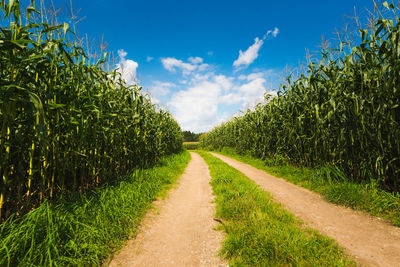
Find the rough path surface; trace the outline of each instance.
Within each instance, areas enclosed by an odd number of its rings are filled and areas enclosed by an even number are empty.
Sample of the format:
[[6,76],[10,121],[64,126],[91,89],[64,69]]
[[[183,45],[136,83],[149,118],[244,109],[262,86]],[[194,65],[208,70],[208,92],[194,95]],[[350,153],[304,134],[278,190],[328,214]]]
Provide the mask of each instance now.
[[281,178],[277,178],[251,166],[219,154],[211,153],[238,170],[258,184],[263,189],[271,193],[276,201],[281,203],[309,226],[334,239],[351,254],[355,256],[357,262],[371,266],[400,266],[400,228],[391,225],[375,217],[344,207],[329,203],[323,199],[320,195],[290,183]]
[[157,212],[149,212],[146,216],[136,238],[128,242],[127,246],[111,261],[110,266],[224,266],[222,261],[217,256],[224,235],[219,231],[214,230],[216,223],[213,219],[215,208],[212,202],[213,196],[209,182],[211,178],[205,161],[197,154],[191,152],[192,159],[179,181],[178,187],[171,190],[167,199],[155,202]]

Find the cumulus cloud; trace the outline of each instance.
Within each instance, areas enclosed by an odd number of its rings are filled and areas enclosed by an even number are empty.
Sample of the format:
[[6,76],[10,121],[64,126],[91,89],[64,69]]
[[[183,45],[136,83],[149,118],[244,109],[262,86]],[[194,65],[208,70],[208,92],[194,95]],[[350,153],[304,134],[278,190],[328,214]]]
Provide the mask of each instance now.
[[266,94],[270,95],[273,97],[277,95],[276,91],[273,90],[273,86],[271,82],[268,82],[268,80],[278,80],[279,74],[274,70],[263,70],[265,71],[254,72],[247,75],[241,75],[237,78],[243,82],[238,89],[243,95],[242,104],[242,108],[253,108],[256,104],[264,102]]
[[189,72],[194,71],[196,67],[193,65],[189,63],[185,63],[181,60],[179,60],[175,58],[167,57],[169,58],[162,58],[161,60],[164,67],[164,68],[168,70],[168,71],[175,72],[177,68],[181,69],[184,71]]
[[195,64],[199,64],[203,62],[203,59],[200,57],[189,57],[189,59],[188,59],[191,63]]
[[150,85],[148,90],[146,91],[150,96],[152,103],[156,104],[160,104],[161,103],[160,99],[164,98],[166,95],[170,94],[171,90],[171,88],[173,88],[177,87],[177,85],[173,83],[169,82],[155,81],[153,81],[152,85]]
[[170,89],[177,86],[175,84],[170,82],[154,81],[152,85],[151,87],[150,85],[150,90],[151,94],[155,96],[160,97],[164,96],[170,93],[171,91]]
[[121,75],[122,79],[126,80],[127,85],[132,85],[137,83],[136,74],[138,66],[139,66],[138,63],[132,60],[128,59],[126,59],[127,53],[122,49],[117,51],[120,59],[119,63],[117,65],[117,70]]
[[238,86],[234,84],[234,77],[230,77],[220,74],[210,72],[203,75],[197,74],[193,74],[190,78],[189,86],[187,90],[182,90],[174,94],[168,104],[177,120],[183,129],[198,132],[203,132],[209,130],[217,123],[221,121],[221,116],[218,115],[221,112],[220,105],[231,105],[239,103],[242,101],[242,96],[237,94],[239,92],[233,92]]
[[275,38],[278,34],[279,30],[276,26],[274,30],[268,30],[267,32],[261,40],[257,36],[254,41],[254,44],[250,46],[247,50],[243,52],[241,49],[239,52],[239,57],[234,61],[233,66],[237,68],[246,68],[258,58],[258,53],[260,49],[264,43],[265,40],[272,36]]
[[233,66],[238,67],[242,66],[246,67],[253,63],[254,61],[258,56],[258,52],[263,44],[264,42],[257,37],[256,36],[254,44],[252,45],[244,52],[241,50],[239,51],[239,55],[238,59],[234,61]]
[[219,102],[226,105],[241,104],[241,108],[253,108],[256,104],[264,102],[264,95],[270,91],[271,87],[263,76],[262,71],[257,73],[252,73],[246,76],[239,76],[233,84],[232,90],[220,96]]
[[[175,83],[158,81],[153,82],[152,86],[149,86],[152,99],[157,103],[161,102],[165,103],[183,129],[198,132],[208,131],[217,124],[232,116],[234,111],[241,110],[254,107],[258,103],[263,102],[265,93],[271,90],[272,86],[269,80],[275,79],[271,76],[275,71],[258,70],[247,74],[229,76],[217,72],[216,67],[205,63],[203,58],[199,57],[191,57],[186,60],[183,60],[171,57],[167,57],[160,60],[167,71],[181,73],[182,75]],[[256,43],[263,42],[263,40],[256,39]]]
[[190,78],[189,85],[187,90],[182,90],[174,94],[171,99],[167,104],[170,108],[175,117],[183,129],[198,132],[208,131],[226,117],[219,114],[226,109],[223,107],[238,106],[234,109],[245,108],[249,108],[253,107],[264,100],[264,95],[267,90],[268,85],[266,79],[261,77],[262,72],[249,74],[243,79],[236,78],[210,72],[203,75],[193,74]]
[[230,77],[227,77],[223,75],[215,75],[214,77],[215,81],[224,91],[228,91],[235,87],[234,86],[232,82],[234,78]]
[[153,60],[154,58],[150,56],[147,56],[146,61],[149,62]]
[[237,92],[231,92],[233,93],[228,93],[220,96],[219,99],[219,103],[221,104],[228,105],[232,105],[240,103],[243,101],[243,97],[242,94],[238,94]]
[[248,81],[252,81],[258,78],[261,78],[267,76],[265,72],[254,72],[256,73],[252,73],[246,76],[245,77],[246,80]]
[[168,57],[166,58],[162,58],[161,61],[165,69],[169,71],[174,72],[178,69],[180,69],[184,75],[188,75],[196,70],[203,71],[207,69],[209,65],[203,63],[203,59],[199,57],[191,57],[187,60],[190,62],[185,62],[181,60],[172,57]]
[[263,78],[255,78],[249,82],[240,86],[239,91],[243,93],[243,107],[252,107],[258,103],[259,103],[263,102],[264,98],[264,94],[267,90],[266,85],[266,80]]
[[204,81],[192,87],[191,87],[186,90],[182,90],[176,93],[168,104],[172,109],[175,117],[183,129],[198,132],[208,130],[218,115],[218,97],[221,91],[220,85],[209,81]]

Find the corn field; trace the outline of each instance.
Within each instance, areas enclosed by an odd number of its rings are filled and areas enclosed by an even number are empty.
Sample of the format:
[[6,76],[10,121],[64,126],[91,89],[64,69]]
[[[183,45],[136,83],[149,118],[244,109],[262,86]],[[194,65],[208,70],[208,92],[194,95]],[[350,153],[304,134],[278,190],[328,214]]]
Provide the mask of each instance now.
[[385,2],[382,8],[387,12],[376,12],[372,19],[370,27],[362,27],[358,29],[359,42],[355,45],[342,41],[336,49],[322,49],[318,62],[310,62],[305,71],[295,79],[288,76],[286,85],[282,85],[277,97],[266,97],[265,103],[215,128],[201,137],[201,146],[219,149],[226,146],[235,148],[239,152],[249,152],[257,158],[280,157],[289,159],[292,163],[304,166],[333,165],[340,167],[354,181],[379,181],[386,189],[400,191],[400,27],[397,13],[399,8]]
[[[104,67],[108,59],[107,55],[93,63],[83,48],[78,45],[76,40],[69,41],[74,34],[66,23],[55,26],[46,22],[41,13],[35,9],[34,2],[26,9],[22,8],[18,0],[0,1],[0,103],[0,222],[13,214],[22,214],[59,194],[73,191],[82,193],[100,185],[110,182],[119,175],[124,175],[136,168],[154,164],[163,156],[179,151],[182,146],[182,136],[181,129],[170,113],[162,110],[150,102],[149,97],[142,94],[138,85],[127,86],[117,71],[107,72]],[[9,26],[2,26],[9,21]]]

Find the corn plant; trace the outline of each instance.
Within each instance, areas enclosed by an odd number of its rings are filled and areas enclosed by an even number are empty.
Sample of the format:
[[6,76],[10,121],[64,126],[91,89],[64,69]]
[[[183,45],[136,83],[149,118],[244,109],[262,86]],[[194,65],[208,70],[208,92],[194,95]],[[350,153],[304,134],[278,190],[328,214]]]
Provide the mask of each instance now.
[[379,181],[386,189],[400,191],[400,33],[400,26],[397,14],[398,8],[385,2],[382,7],[391,13],[378,12],[371,22],[372,27],[358,29],[359,41],[357,45],[341,42],[336,49],[322,49],[319,60],[308,65],[305,72],[295,79],[289,76],[286,85],[282,85],[277,98],[268,98],[265,103],[214,129],[202,137],[201,146],[220,149],[224,146],[234,147],[239,152],[249,151],[252,155],[261,158],[280,156],[290,159],[293,163],[308,166],[316,166],[325,164],[338,166],[346,172],[347,176],[356,181]]
[[0,28],[0,221],[14,214],[22,214],[36,207],[46,199],[51,199],[59,194],[73,191],[82,193],[100,185],[112,182],[117,176],[126,174],[136,168],[144,167],[156,163],[162,156],[179,151],[182,146],[182,134],[179,126],[170,114],[152,104],[147,96],[141,93],[141,88],[136,85],[127,86],[117,71],[108,72],[104,70],[108,59],[107,54],[92,63],[84,48],[80,47],[67,23],[56,25],[49,24],[40,11],[36,10],[34,1],[24,10],[18,0],[0,0],[0,16],[2,23],[9,22],[9,26]]

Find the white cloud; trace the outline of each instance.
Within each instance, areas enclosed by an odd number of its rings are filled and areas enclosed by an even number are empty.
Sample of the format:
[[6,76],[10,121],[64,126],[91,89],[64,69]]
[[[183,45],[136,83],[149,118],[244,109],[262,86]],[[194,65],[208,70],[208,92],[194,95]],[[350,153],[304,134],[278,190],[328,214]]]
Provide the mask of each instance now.
[[258,103],[261,103],[264,99],[264,94],[267,89],[266,86],[266,80],[263,78],[256,78],[247,83],[242,85],[239,87],[239,91],[243,93],[243,106],[251,107],[252,106]]
[[267,70],[251,73],[248,76],[242,75],[238,78],[247,81],[241,85],[237,90],[242,93],[243,100],[242,101],[242,108],[253,108],[256,104],[264,102],[266,93],[272,96],[277,96],[276,91],[273,91],[273,86],[271,82],[268,82],[268,79],[275,80],[278,76],[277,72],[273,70]]
[[168,82],[154,81],[152,86],[150,86],[150,89],[151,95],[158,97],[161,97],[166,95],[170,93],[172,91],[169,89],[177,86],[174,83]]
[[203,62],[203,59],[200,57],[189,57],[189,59],[188,59],[191,63],[195,64],[199,64]]
[[165,69],[169,71],[174,72],[178,69],[182,70],[183,75],[187,75],[195,71],[195,70],[202,71],[206,70],[209,66],[210,65],[202,63],[203,59],[199,57],[189,57],[188,61],[191,63],[189,63],[172,57],[168,57],[166,58],[162,58],[161,61]]
[[266,76],[265,73],[261,72],[255,72],[257,73],[252,73],[246,76],[246,79],[249,81],[256,80],[254,79],[260,78]]
[[149,62],[153,60],[154,58],[150,56],[147,56],[146,61]]
[[203,132],[212,128],[221,119],[218,115],[220,104],[227,105],[231,105],[239,103],[242,101],[242,97],[237,95],[237,92],[231,92],[238,86],[233,83],[234,78],[219,74],[217,75],[210,72],[203,75],[201,74],[194,74],[190,77],[189,88],[186,90],[182,90],[174,94],[168,105],[172,110],[175,117],[183,129],[198,132]]
[[279,29],[276,27],[275,26],[274,30],[268,30],[266,34],[265,34],[263,39],[265,40],[266,39],[271,35],[275,38],[278,34],[279,33]]
[[278,35],[279,31],[280,30],[276,27],[275,26],[274,30],[268,30],[266,34],[264,36],[262,40],[257,37],[256,36],[255,41],[253,45],[251,45],[244,53],[241,49],[239,52],[239,57],[234,61],[233,66],[237,68],[241,67],[242,68],[246,68],[251,64],[255,61],[254,60],[258,58],[258,53],[264,42],[268,37],[272,35],[274,38]]
[[189,130],[197,132],[201,132],[210,129],[218,115],[218,97],[221,91],[220,85],[209,81],[204,81],[186,90],[183,90],[176,93],[168,104],[172,109],[175,117],[181,126],[183,130]]
[[232,89],[233,87],[233,82],[232,84],[233,78],[231,77],[227,77],[223,75],[216,75],[215,77],[214,75],[215,82],[221,86],[221,87],[224,91],[228,91]]
[[126,57],[127,56],[127,52],[122,49],[118,50],[118,55],[121,59]]
[[256,78],[248,83],[241,85],[238,90],[248,95],[259,95],[261,91],[262,94],[265,90],[264,83],[265,85],[266,81],[264,78]]
[[209,65],[207,64],[200,64],[202,65],[198,65],[197,70],[202,71],[204,71],[208,69],[209,67]]
[[182,69],[182,71],[186,72],[190,72],[195,70],[196,68],[197,67],[189,63],[185,63],[181,60],[179,60],[175,58],[167,57],[169,58],[162,58],[161,60],[164,67],[166,69],[169,71],[174,72],[176,71],[176,68]]
[[242,80],[220,74],[211,73],[207,73],[203,75],[197,74],[190,75],[189,88],[186,90],[182,90],[174,94],[168,104],[172,112],[179,123],[184,130],[190,130],[196,132],[203,132],[209,130],[226,117],[219,115],[226,107],[237,105],[237,109],[242,108],[249,108],[253,107],[264,100],[264,94],[267,89],[267,80],[261,77],[262,72],[249,74]]
[[272,33],[273,37],[276,37],[278,35],[279,31],[279,30],[276,26],[274,30]]
[[173,88],[177,87],[177,85],[173,83],[169,82],[155,81],[153,81],[152,86],[151,84],[145,92],[150,96],[150,98],[152,103],[155,104],[160,104],[165,96],[166,96],[171,93],[171,88]]
[[221,95],[219,99],[219,103],[226,105],[242,104],[241,105],[242,108],[251,108],[255,106],[255,105],[264,101],[264,94],[269,91],[267,80],[261,76],[263,74],[261,73],[254,73],[250,74],[243,79],[243,77],[238,77],[239,82],[234,83],[231,91],[225,94]]
[[239,55],[238,59],[234,61],[233,66],[238,67],[242,66],[245,67],[249,66],[258,56],[258,52],[264,42],[257,37],[256,36],[254,44],[251,46],[244,52],[241,50],[239,51]]
[[137,83],[136,74],[138,66],[139,66],[138,63],[132,60],[128,59],[126,59],[127,53],[122,49],[117,51],[120,58],[120,60],[118,64],[117,65],[117,70],[121,75],[122,79],[126,80],[127,85],[132,85]]
[[183,129],[198,132],[208,131],[217,124],[232,116],[234,110],[239,110],[245,108],[252,108],[258,103],[264,101],[264,94],[273,87],[268,81],[276,76],[276,71],[259,69],[256,71],[246,74],[229,76],[216,72],[214,67],[204,63],[203,58],[197,57],[190,57],[186,61],[171,57],[161,59],[165,69],[172,72],[178,71],[183,74],[175,83],[156,81],[150,87],[151,96],[154,101],[165,103]]
[[220,104],[228,105],[232,105],[237,104],[243,101],[243,97],[240,93],[239,95],[236,91],[236,93],[230,93],[220,96],[219,101]]

